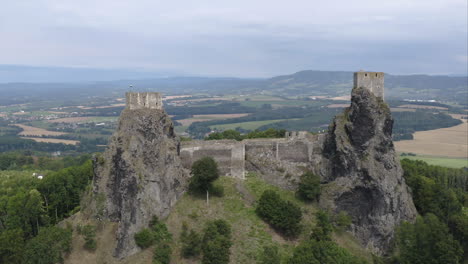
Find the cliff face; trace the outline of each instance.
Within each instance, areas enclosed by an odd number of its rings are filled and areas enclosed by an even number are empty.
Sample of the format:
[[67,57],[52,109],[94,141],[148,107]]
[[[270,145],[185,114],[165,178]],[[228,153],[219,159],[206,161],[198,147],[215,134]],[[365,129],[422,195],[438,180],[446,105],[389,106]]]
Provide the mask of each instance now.
[[95,159],[94,166],[95,175],[93,185],[93,203],[94,217],[119,223],[116,235],[117,245],[114,252],[114,257],[123,258],[139,251],[134,240],[134,234],[147,226],[153,215],[160,217],[165,217],[169,214],[170,210],[184,191],[188,177],[187,172],[183,169],[178,155],[179,149],[179,142],[175,134],[172,122],[164,110],[148,109],[139,109],[135,110],[125,109],[121,114],[117,131],[113,135],[103,156]]
[[402,170],[392,142],[392,132],[393,120],[388,107],[382,100],[364,88],[354,88],[352,94],[351,105],[342,115],[336,116],[331,125],[325,142],[323,155],[328,160],[329,174],[323,177],[323,181],[326,185],[320,202],[321,206],[337,212],[344,210],[352,217],[353,221],[351,229],[359,240],[366,246],[378,254],[384,254],[388,251],[397,225],[402,221],[411,221],[415,219],[417,213],[402,174]]

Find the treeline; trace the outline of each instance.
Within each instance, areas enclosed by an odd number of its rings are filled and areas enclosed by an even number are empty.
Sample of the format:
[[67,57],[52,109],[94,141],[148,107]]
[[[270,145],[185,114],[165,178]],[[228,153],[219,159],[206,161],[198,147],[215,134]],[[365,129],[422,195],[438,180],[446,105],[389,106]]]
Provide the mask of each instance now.
[[100,139],[96,140],[83,138],[78,145],[71,145],[60,143],[53,143],[37,142],[33,140],[20,138],[16,136],[0,136],[0,152],[7,152],[21,150],[25,150],[45,152],[53,152],[60,151],[64,152],[87,153],[98,152],[103,150],[103,147],[95,145],[97,143],[103,143],[104,141]]
[[413,139],[413,133],[417,131],[422,131],[435,129],[449,127],[461,124],[460,120],[452,118],[452,117],[444,113],[434,113],[431,111],[417,111],[413,112],[395,112],[391,114],[395,120],[393,131],[393,136],[394,140]]
[[[40,179],[28,174],[18,174],[10,177],[3,175],[0,179],[0,263],[57,263],[62,261],[62,252],[70,250],[71,245],[71,230],[63,229],[53,226],[66,217],[79,210],[80,197],[84,190],[91,180],[93,175],[91,161],[88,160],[81,165],[67,168],[51,173]],[[79,159],[76,163],[83,162]]]
[[400,255],[396,257],[399,263],[461,263],[463,258],[468,256],[468,215],[465,210],[468,202],[468,195],[466,187],[466,181],[468,172],[458,169],[443,168],[438,166],[431,166],[424,162],[405,159],[401,163],[403,167],[405,180],[411,189],[414,203],[420,215],[415,224],[405,223],[400,227],[397,233],[397,244]]
[[257,130],[244,134],[236,130],[226,130],[222,132],[215,132],[208,135],[209,136],[204,139],[207,140],[217,140],[228,139],[240,141],[245,139],[264,138],[284,138],[285,136],[286,130],[282,129],[281,130],[273,129],[268,129],[263,131]]

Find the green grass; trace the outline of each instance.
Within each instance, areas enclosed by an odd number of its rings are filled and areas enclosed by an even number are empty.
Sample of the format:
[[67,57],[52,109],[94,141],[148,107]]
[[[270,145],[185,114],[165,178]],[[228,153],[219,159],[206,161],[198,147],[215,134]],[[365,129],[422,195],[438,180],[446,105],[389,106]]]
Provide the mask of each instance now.
[[468,167],[468,159],[458,158],[439,157],[433,156],[418,155],[416,156],[401,156],[400,154],[400,159],[402,159],[406,158],[412,160],[421,160],[431,165],[444,166],[442,167],[457,168]]
[[[262,254],[264,246],[277,245],[282,256],[282,264],[292,253],[295,245],[308,237],[312,228],[315,224],[315,213],[317,209],[317,203],[306,203],[297,199],[294,192],[283,190],[267,183],[255,174],[249,173],[245,180],[228,177],[220,177],[215,183],[224,186],[225,193],[223,197],[210,197],[208,206],[205,197],[196,197],[186,194],[179,200],[169,216],[165,221],[174,238],[172,261],[176,263],[195,263],[194,260],[186,260],[180,257],[181,243],[179,239],[184,221],[192,229],[202,234],[207,221],[215,219],[223,219],[229,222],[232,228],[232,234],[231,263],[246,264],[257,263]],[[303,231],[299,238],[294,240],[287,240],[277,233],[256,215],[255,210],[256,202],[264,191],[270,189],[274,190],[283,198],[299,205],[303,212]],[[365,256],[366,252],[353,240],[341,235],[340,239],[345,241],[344,246],[352,252],[356,252]]]
[[238,127],[240,127],[247,130],[254,130],[264,125],[268,125],[269,124],[287,120],[297,120],[295,119],[280,119],[276,120],[272,120],[256,121],[245,122],[226,124],[218,125],[214,125],[210,126],[211,129],[226,130],[230,129],[234,129]]
[[115,122],[117,121],[119,117],[114,116],[116,117],[109,116],[111,117],[103,116],[96,116],[98,117],[94,117],[86,121],[88,123],[95,122],[93,123],[110,122]]

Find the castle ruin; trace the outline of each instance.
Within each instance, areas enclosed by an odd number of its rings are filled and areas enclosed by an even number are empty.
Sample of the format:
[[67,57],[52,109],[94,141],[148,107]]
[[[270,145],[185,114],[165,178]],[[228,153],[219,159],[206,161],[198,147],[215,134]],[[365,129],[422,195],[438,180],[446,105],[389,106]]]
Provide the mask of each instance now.
[[376,96],[381,98],[384,99],[384,73],[382,72],[372,72],[360,71],[354,73],[354,87],[357,88],[362,88],[360,87],[367,89],[372,92]]
[[133,110],[138,109],[153,109],[162,110],[163,108],[162,97],[160,93],[156,92],[127,92],[126,95],[126,105],[127,109]]

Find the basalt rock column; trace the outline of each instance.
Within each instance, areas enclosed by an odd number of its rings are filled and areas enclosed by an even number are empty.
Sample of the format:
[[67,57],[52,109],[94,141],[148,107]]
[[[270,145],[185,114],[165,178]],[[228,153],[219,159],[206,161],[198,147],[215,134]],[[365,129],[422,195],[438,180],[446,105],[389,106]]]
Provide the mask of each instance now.
[[93,186],[95,217],[118,223],[118,229],[116,233],[117,244],[114,253],[115,257],[122,258],[138,252],[138,248],[135,243],[134,234],[142,229],[147,227],[153,215],[163,218],[169,214],[170,210],[184,191],[189,176],[180,163],[179,153],[180,143],[175,134],[173,124],[163,109],[160,93],[127,93],[127,106],[121,114],[117,130],[111,138],[107,149],[102,157],[96,158],[94,163],[95,175]]
[[324,145],[324,157],[328,160],[329,172],[323,179],[326,184],[320,202],[322,206],[336,212],[345,211],[352,217],[353,221],[351,228],[357,238],[368,248],[377,254],[384,255],[389,251],[396,227],[403,221],[413,221],[417,213],[407,186],[403,177],[403,172],[392,141],[392,131],[393,121],[390,110],[383,100],[383,86],[377,95],[369,87],[357,86],[352,91],[351,106],[345,110],[343,114],[336,116],[331,124]]

